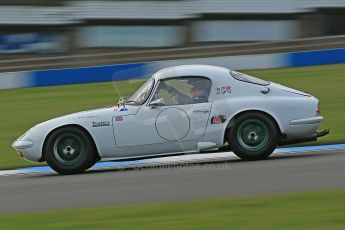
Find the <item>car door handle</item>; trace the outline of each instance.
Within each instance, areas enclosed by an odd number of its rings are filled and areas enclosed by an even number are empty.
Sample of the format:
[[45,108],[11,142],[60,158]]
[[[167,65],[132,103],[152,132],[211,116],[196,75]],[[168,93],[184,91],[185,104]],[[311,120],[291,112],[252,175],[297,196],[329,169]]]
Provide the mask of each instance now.
[[198,109],[200,110],[195,110],[192,112],[196,112],[207,113],[210,111],[206,109]]

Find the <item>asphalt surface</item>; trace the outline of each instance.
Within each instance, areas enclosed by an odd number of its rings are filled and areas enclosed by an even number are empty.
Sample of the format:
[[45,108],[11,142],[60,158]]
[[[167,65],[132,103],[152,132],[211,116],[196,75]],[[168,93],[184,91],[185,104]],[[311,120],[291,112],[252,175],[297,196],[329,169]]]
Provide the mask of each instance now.
[[40,211],[67,208],[89,207],[118,204],[135,204],[144,203],[180,201],[233,196],[257,195],[345,188],[345,150],[280,154],[263,161],[247,162],[236,160],[208,164],[178,165],[130,170],[112,170],[92,171],[81,175],[63,176],[55,174],[39,174],[4,176],[0,176],[0,214],[33,211]]

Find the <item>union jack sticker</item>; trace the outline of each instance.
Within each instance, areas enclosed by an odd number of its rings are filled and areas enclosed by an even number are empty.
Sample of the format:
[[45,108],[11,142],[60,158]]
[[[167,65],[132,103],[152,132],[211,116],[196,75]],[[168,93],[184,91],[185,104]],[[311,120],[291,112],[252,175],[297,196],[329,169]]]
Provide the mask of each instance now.
[[226,116],[224,115],[215,115],[217,116],[213,116],[211,119],[211,124],[217,124],[224,123],[226,120]]
[[232,93],[231,86],[226,86],[226,92],[230,94]]
[[117,121],[122,121],[123,120],[123,116],[116,116],[115,119]]

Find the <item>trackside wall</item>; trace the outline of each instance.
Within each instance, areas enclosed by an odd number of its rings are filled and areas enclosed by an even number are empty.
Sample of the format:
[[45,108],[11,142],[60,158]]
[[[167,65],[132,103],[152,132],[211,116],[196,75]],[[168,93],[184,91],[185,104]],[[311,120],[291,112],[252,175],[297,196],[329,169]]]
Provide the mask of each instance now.
[[251,55],[229,56],[200,58],[179,60],[175,60],[154,62],[146,62],[100,66],[73,68],[46,70],[41,70],[17,72],[5,73],[0,73],[0,89],[49,86],[98,82],[114,81],[148,77],[157,70],[166,67],[184,64],[208,64],[221,66],[237,70],[250,69],[260,69],[275,68],[294,67],[309,66],[327,64],[332,64],[345,63],[345,47],[340,49],[318,50],[284,53],[263,54]]

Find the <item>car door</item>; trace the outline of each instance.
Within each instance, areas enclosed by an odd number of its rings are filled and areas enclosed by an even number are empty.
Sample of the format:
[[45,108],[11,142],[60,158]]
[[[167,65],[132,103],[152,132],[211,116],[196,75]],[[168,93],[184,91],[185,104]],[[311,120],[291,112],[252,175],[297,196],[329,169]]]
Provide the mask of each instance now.
[[[146,104],[141,106],[137,113],[122,117],[121,121],[113,120],[116,146],[120,148],[125,147],[132,147],[138,149],[138,146],[151,145],[149,149],[160,148],[159,145],[169,144],[168,152],[186,151],[197,146],[190,143],[199,139],[204,135],[209,118],[212,102],[208,102],[208,96],[210,89],[211,81],[206,77],[183,77],[171,78],[160,81]],[[201,87],[202,94],[198,95],[197,88]],[[153,105],[158,99],[164,103]]]

